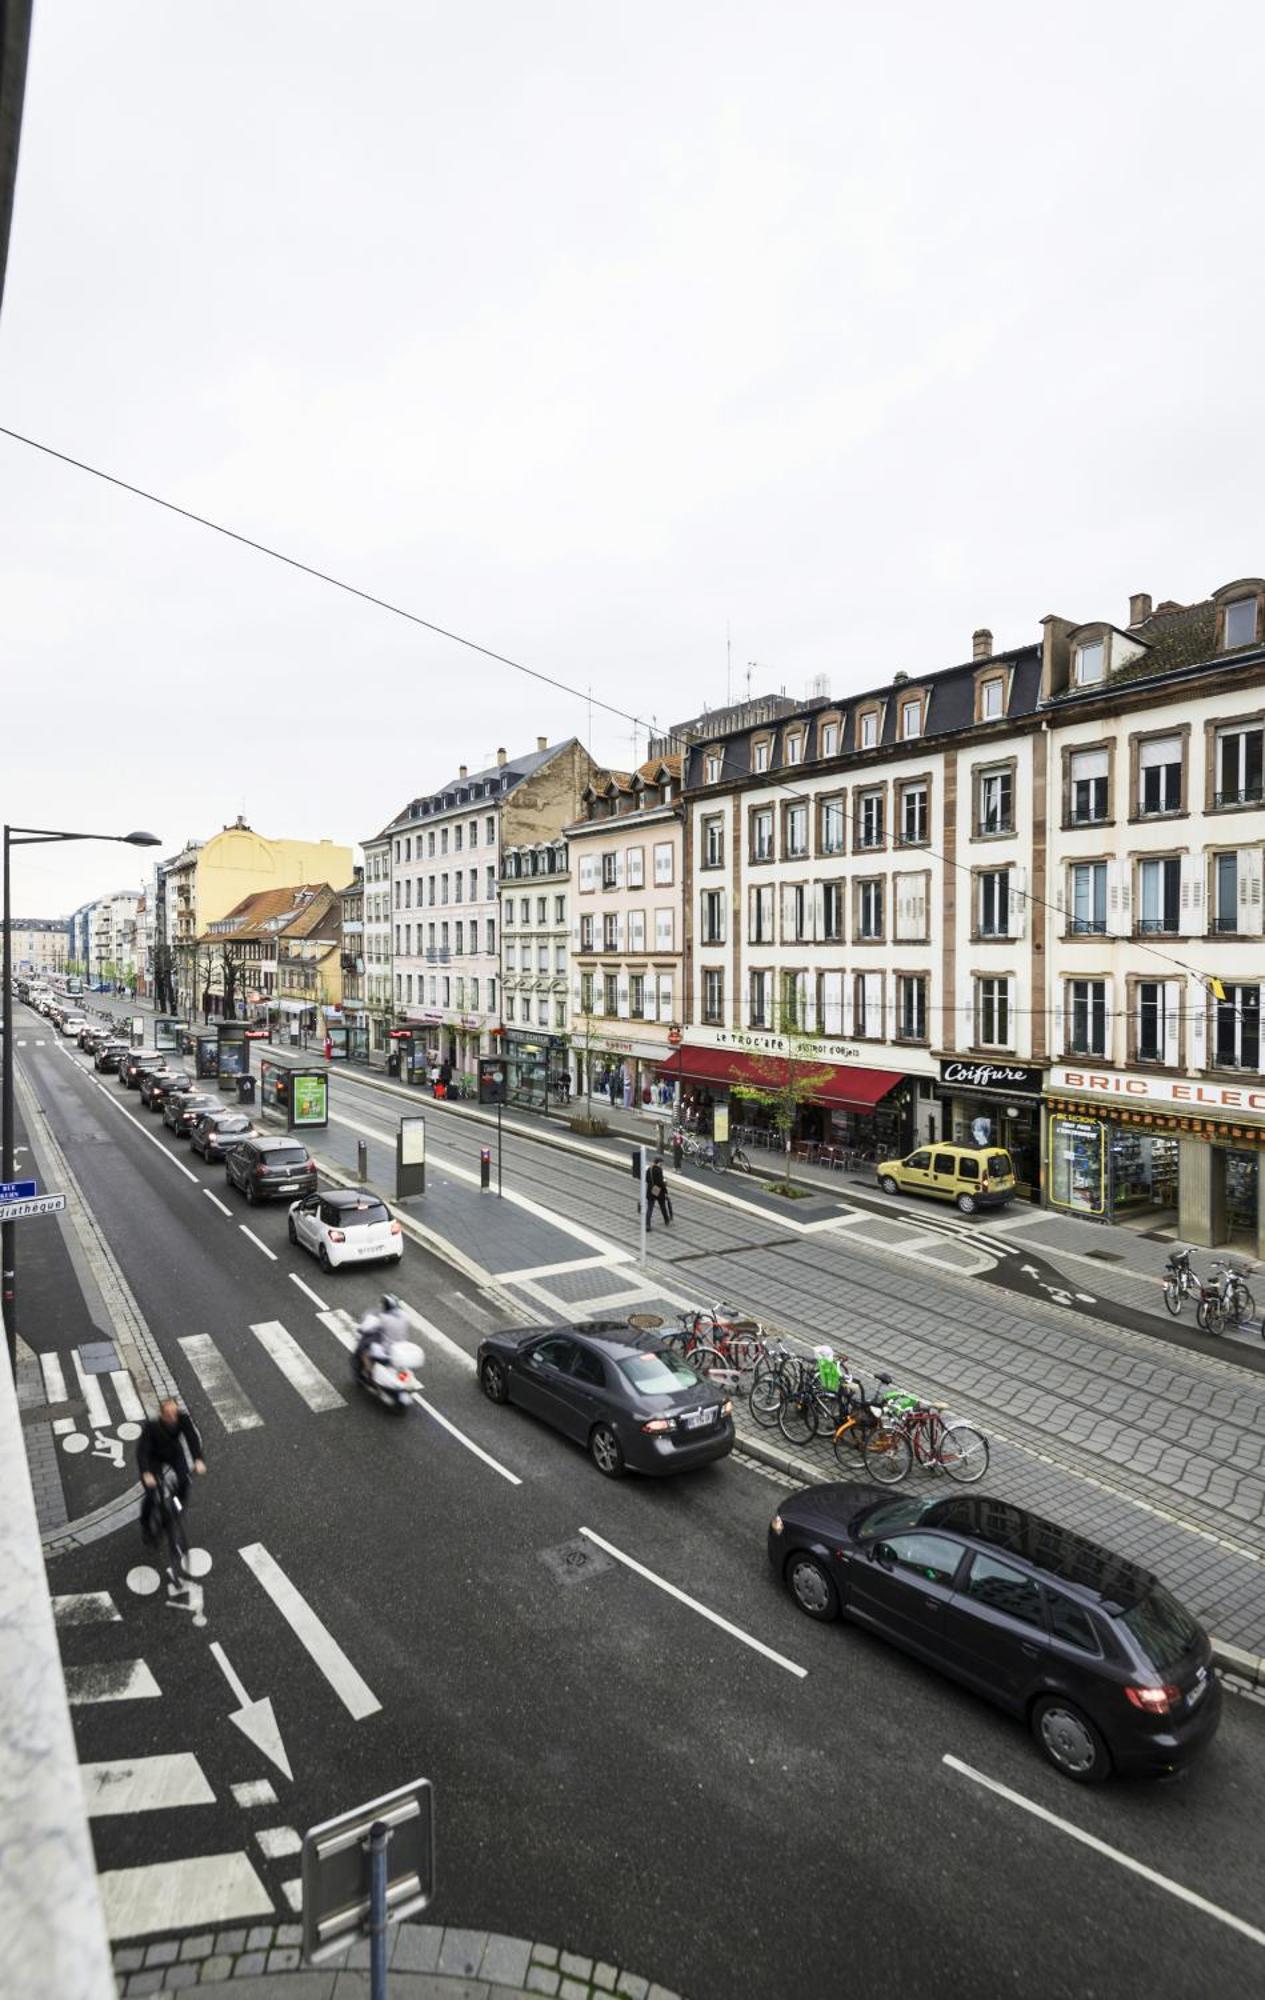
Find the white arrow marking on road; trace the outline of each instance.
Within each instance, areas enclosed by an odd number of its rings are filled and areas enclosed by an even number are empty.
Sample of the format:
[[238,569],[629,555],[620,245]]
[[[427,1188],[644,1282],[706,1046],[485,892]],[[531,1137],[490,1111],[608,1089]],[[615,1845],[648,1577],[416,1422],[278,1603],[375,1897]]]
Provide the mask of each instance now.
[[269,1696],[252,1701],[219,1642],[211,1642],[210,1649],[241,1706],[228,1717],[255,1746],[291,1780],[293,1775]]
[[1039,1281],[1039,1272],[1036,1267],[1029,1264],[1025,1264],[1020,1266],[1021,1274],[1028,1275]]

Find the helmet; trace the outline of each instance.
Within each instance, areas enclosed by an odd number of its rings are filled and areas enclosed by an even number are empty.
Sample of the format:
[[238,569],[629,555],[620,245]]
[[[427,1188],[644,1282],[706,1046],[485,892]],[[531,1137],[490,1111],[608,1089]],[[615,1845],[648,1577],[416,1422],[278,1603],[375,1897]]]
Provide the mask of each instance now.
[[400,1311],[400,1302],[396,1296],[389,1294],[383,1294],[381,1302],[381,1307],[384,1312],[392,1313]]

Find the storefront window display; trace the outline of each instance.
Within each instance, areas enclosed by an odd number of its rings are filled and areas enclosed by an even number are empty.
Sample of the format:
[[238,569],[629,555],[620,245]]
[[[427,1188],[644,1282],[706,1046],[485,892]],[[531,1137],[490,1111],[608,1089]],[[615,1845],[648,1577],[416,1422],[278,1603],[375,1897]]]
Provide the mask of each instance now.
[[1256,1151],[1229,1149],[1225,1155],[1225,1206],[1227,1233],[1230,1240],[1254,1247],[1258,1228],[1258,1217],[1260,1157]]
[[1052,1206],[1099,1219],[1105,1218],[1107,1211],[1107,1125],[1101,1120],[1054,1114],[1048,1122],[1047,1187],[1049,1201]]

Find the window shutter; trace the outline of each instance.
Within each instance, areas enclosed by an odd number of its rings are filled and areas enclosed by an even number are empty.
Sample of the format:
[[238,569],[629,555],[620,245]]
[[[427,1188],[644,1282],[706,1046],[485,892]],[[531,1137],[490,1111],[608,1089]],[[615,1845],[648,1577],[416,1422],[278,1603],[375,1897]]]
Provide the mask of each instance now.
[[717,893],[717,913],[716,942],[724,944],[727,940],[727,899],[726,894],[722,891]]
[[1053,1038],[1052,1047],[1055,1055],[1065,1054],[1065,1008],[1064,999],[1065,987],[1064,982],[1060,981],[1055,986],[1053,1010]]
[[1014,866],[1009,871],[1008,896],[1008,935],[1013,939],[1023,938],[1026,933],[1028,908],[1027,885],[1027,869],[1020,866]]
[[961,1000],[957,1010],[958,1024],[958,1046],[962,1049],[969,1049],[975,1042],[975,1030],[974,995]]
[[1164,1027],[1163,1060],[1166,1065],[1176,1067],[1180,1060],[1180,1010],[1184,995],[1184,981],[1165,981],[1163,986],[1164,1000]]
[[660,1021],[669,1022],[673,1019],[673,977],[671,973],[659,973],[658,978],[658,1013]]
[[781,935],[783,943],[795,938],[795,905],[794,886],[784,883],[781,887]]
[[812,884],[811,897],[810,938],[815,941],[823,941],[825,934],[824,899],[824,885],[819,881]]
[[1203,932],[1203,864],[1201,856],[1182,855],[1180,862],[1180,928],[1183,935],[1197,935]]
[[915,878],[911,896],[914,929],[911,935],[918,940],[926,940],[929,936],[928,919],[928,895],[929,877],[925,872]]
[[1238,856],[1239,930],[1247,935],[1263,935],[1263,860],[1262,849],[1241,849]]
[[1131,862],[1112,859],[1107,862],[1107,917],[1108,935],[1127,936],[1130,930],[1128,884],[1128,873]]
[[629,992],[627,978],[622,976],[617,983],[617,1012],[620,1019],[629,1018]]
[[655,1021],[658,1017],[656,979],[651,973],[644,978],[643,1001],[644,1018],[649,1021]]
[[1207,998],[1201,985],[1197,984],[1191,989],[1192,996],[1188,1014],[1191,1037],[1191,1044],[1189,1052],[1189,1067],[1193,1070],[1202,1066],[1204,1059],[1203,1050],[1208,1010]]

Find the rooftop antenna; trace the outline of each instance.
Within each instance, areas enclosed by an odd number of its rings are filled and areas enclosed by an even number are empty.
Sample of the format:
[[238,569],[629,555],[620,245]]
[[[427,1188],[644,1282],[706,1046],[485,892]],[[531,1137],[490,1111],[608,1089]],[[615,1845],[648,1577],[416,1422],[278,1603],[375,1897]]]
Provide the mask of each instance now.
[[732,653],[730,627],[729,621],[727,621],[726,632],[726,707],[730,706],[732,702]]

